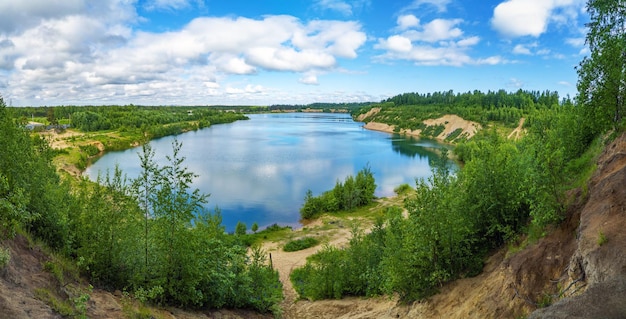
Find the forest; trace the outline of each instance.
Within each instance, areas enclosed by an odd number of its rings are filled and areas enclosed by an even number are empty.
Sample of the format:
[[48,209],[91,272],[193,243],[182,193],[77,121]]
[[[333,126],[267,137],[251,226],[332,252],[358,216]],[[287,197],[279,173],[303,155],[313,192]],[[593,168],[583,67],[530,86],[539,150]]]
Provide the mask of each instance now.
[[[300,297],[313,300],[351,296],[398,295],[403,302],[421,300],[435,294],[444,283],[481,272],[486,255],[501,246],[530,244],[564,219],[568,189],[583,188],[594,168],[594,157],[603,145],[625,129],[626,63],[626,36],[623,9],[613,2],[590,0],[587,8],[591,18],[587,40],[591,54],[578,65],[578,96],[560,99],[556,92],[516,91],[408,93],[352,109],[354,117],[378,106],[381,110],[372,120],[410,129],[421,128],[421,120],[451,113],[487,126],[470,140],[458,143],[453,151],[462,168],[453,172],[446,164],[449,153],[443,151],[429,178],[417,180],[403,206],[382,209],[370,233],[355,227],[349,245],[344,248],[327,246],[292,273],[291,279]],[[128,181],[119,169],[100,177],[97,184],[58,173],[52,161],[57,154],[44,138],[25,129],[25,122],[38,116],[53,124],[68,123],[81,132],[116,130],[142,140],[245,118],[242,113],[207,107],[69,106],[34,108],[8,108],[0,96],[0,234],[5,240],[19,235],[32,236],[69,261],[97,287],[122,291],[145,303],[192,308],[244,308],[279,315],[283,295],[282,284],[262,251],[244,240],[244,230],[228,235],[221,223],[219,208],[209,212],[202,207],[211,198],[190,186],[196,173],[189,171],[179,153],[182,145],[175,141],[165,164],[155,163],[153,150],[145,144],[140,157],[142,171],[138,178]],[[308,193],[301,213],[307,218],[335,210],[348,210],[371,203],[376,182],[367,168],[318,197]],[[524,117],[526,134],[518,140],[503,137],[503,129],[516,124]]]

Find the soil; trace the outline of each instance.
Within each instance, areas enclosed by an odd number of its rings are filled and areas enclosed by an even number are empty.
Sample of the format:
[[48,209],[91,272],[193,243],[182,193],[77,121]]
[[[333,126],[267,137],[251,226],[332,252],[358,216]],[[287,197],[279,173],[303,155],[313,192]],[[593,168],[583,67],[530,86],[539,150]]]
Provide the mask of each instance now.
[[[608,145],[598,160],[598,167],[587,188],[568,193],[570,203],[563,222],[546,236],[531,244],[524,238],[520,238],[518,247],[505,247],[492,253],[486,263],[482,273],[475,277],[457,280],[441,287],[440,293],[426,300],[406,305],[398,304],[396,297],[362,298],[347,298],[340,300],[308,301],[298,300],[288,279],[289,272],[306,261],[306,257],[321,249],[321,245],[297,252],[285,253],[281,248],[284,242],[267,242],[264,247],[272,256],[273,266],[278,270],[285,289],[284,318],[512,318],[529,316],[535,318],[626,318],[626,234],[623,230],[626,226],[626,133]],[[35,290],[44,288],[62,294],[63,290],[43,265],[50,258],[44,251],[18,235],[15,239],[2,241],[0,246],[8,248],[11,254],[10,262],[0,273],[0,318],[62,318],[35,295]],[[89,318],[124,318],[124,296],[96,289],[91,294],[87,309]],[[310,224],[294,232],[292,238],[312,234],[326,238],[327,244],[342,246],[350,239],[350,225],[333,220],[326,220]],[[270,318],[271,316],[236,310],[223,310],[215,312],[190,312],[170,308],[151,310],[154,318]]]
[[[439,125],[444,125],[444,131],[434,138],[440,141],[444,141],[449,135],[458,129],[463,130],[459,136],[463,136],[468,139],[474,136],[481,127],[479,123],[468,121],[456,115],[445,115],[436,119],[429,119],[422,122],[428,126]],[[368,122],[363,127],[367,129],[391,133],[395,133],[395,126],[377,122]],[[419,137],[421,134],[421,130],[412,130],[402,129],[399,133],[411,136],[415,136]],[[377,113],[376,109],[372,109],[368,113],[360,115],[356,120],[365,120],[370,116]]]
[[516,140],[522,137],[524,132],[523,127],[523,126],[525,122],[525,118],[521,118],[518,125],[508,136],[509,139],[513,139],[512,138]]

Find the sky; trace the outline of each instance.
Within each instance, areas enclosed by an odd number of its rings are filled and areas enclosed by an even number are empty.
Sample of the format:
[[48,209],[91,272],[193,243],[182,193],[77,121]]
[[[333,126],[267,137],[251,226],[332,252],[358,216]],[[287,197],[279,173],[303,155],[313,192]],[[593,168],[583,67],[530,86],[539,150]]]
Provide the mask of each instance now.
[[376,102],[407,92],[516,90],[558,91],[561,97],[576,95],[576,66],[588,52],[585,43],[587,15],[583,0],[257,0],[0,0],[0,93],[8,106],[140,104],[145,105],[247,105],[306,104],[318,102]]

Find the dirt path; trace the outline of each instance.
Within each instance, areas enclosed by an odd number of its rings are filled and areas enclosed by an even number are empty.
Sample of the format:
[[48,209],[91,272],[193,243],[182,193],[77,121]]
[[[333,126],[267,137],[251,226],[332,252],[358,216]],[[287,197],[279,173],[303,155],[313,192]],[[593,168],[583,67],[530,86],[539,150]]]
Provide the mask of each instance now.
[[[302,250],[293,252],[287,252],[283,251],[283,247],[288,240],[283,240],[276,242],[269,242],[264,244],[262,248],[270,254],[273,266],[279,273],[280,279],[283,285],[283,290],[285,297],[283,304],[285,311],[293,305],[298,297],[296,292],[293,287],[289,277],[293,269],[302,266],[306,263],[306,258],[316,253],[326,245],[341,247],[347,243],[351,236],[349,228],[337,223],[338,228],[330,228],[324,227],[324,222],[321,220],[317,220],[300,229],[294,230],[292,239],[296,239],[308,236],[312,236],[318,238],[322,237],[327,239],[317,246]],[[338,222],[333,219],[333,223]]]
[[523,127],[525,120],[526,119],[522,117],[519,122],[518,126],[508,135],[508,139],[509,139],[513,138],[517,140],[517,139],[521,138],[523,131]]

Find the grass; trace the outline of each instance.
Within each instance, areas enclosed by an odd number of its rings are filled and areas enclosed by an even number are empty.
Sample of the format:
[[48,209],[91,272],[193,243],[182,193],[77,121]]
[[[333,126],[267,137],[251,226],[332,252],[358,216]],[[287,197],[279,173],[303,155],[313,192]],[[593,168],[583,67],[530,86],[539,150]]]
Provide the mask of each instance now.
[[305,237],[298,239],[289,241],[284,245],[283,250],[286,252],[292,252],[302,250],[318,245],[321,242],[317,239],[312,237]]
[[600,230],[598,233],[598,235],[597,242],[598,246],[602,246],[608,242],[608,239],[604,233]]
[[3,269],[9,264],[11,256],[9,250],[5,248],[0,248],[0,269]]
[[246,234],[244,241],[248,246],[258,245],[262,243],[267,241],[272,242],[276,242],[285,238],[292,232],[292,227],[288,226],[281,226],[277,224],[273,224],[262,230],[252,234]]
[[48,305],[56,312],[61,315],[65,317],[73,317],[77,315],[76,311],[72,305],[69,301],[58,298],[53,292],[46,288],[37,288],[34,290],[35,298],[42,301]]
[[407,193],[412,190],[411,186],[409,184],[405,183],[394,188],[394,193],[398,195],[406,194]]

